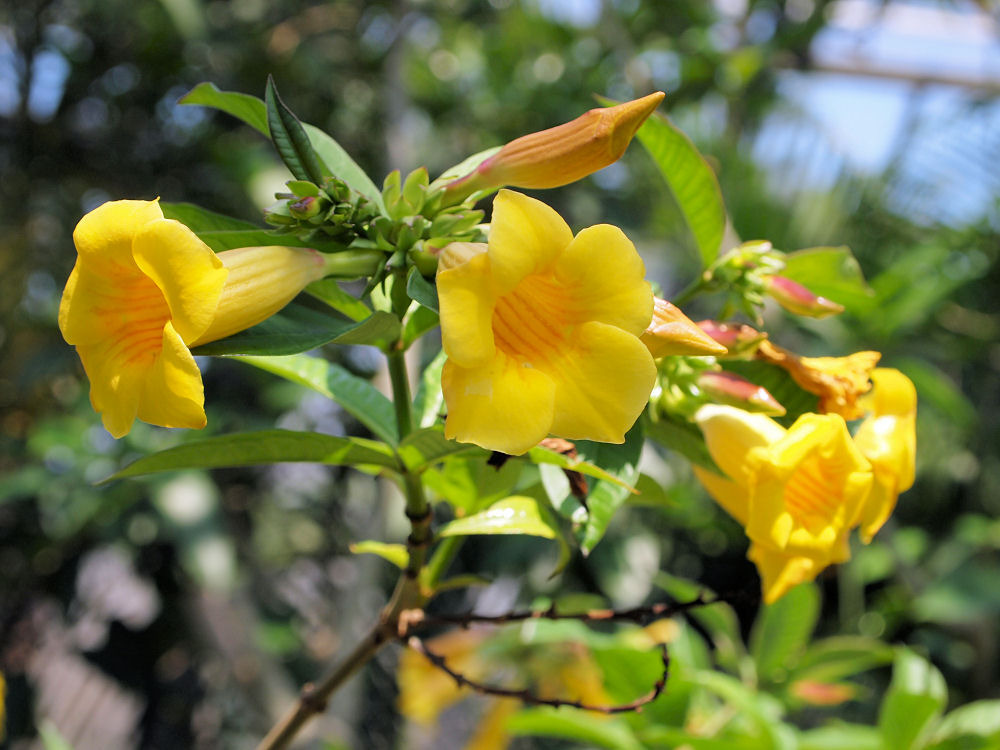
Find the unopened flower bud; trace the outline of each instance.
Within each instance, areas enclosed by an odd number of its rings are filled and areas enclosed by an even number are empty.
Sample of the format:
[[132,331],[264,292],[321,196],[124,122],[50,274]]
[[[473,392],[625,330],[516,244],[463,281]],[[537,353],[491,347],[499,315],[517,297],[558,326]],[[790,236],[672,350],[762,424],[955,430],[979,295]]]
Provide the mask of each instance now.
[[697,323],[698,327],[706,334],[719,344],[727,349],[727,356],[739,356],[752,353],[762,340],[767,339],[767,334],[745,324],[732,324],[709,320],[704,320]]
[[654,298],[653,316],[649,326],[640,338],[649,350],[654,359],[674,355],[700,356],[726,354],[726,348],[715,341],[693,322],[678,308],[667,300]]
[[291,215],[299,219],[309,219],[319,214],[321,207],[319,199],[313,196],[306,196],[294,201],[289,201],[288,208]]
[[733,373],[722,371],[704,371],[697,378],[698,387],[716,403],[740,408],[746,411],[773,416],[783,416],[787,410],[764,388]]
[[656,108],[665,96],[664,92],[656,92],[645,97],[608,108],[595,108],[568,123],[520,137],[506,144],[494,155],[485,160],[472,172],[450,183],[445,189],[447,194],[466,196],[476,191],[506,185],[534,189],[553,188],[574,182],[607,166],[620,158],[641,124]]
[[816,318],[821,318],[840,313],[844,311],[844,306],[815,294],[801,284],[786,277],[776,275],[767,277],[765,284],[767,293],[789,312],[799,315]]

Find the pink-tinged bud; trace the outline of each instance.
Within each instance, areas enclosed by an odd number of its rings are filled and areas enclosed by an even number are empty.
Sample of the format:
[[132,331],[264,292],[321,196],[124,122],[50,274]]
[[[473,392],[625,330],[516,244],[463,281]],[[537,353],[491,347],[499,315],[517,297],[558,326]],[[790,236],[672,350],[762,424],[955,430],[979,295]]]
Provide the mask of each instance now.
[[696,323],[702,331],[727,350],[727,356],[731,357],[752,354],[760,343],[767,338],[767,333],[759,331],[748,325],[724,323],[711,320],[704,320]]
[[512,186],[533,189],[553,188],[574,182],[607,166],[619,159],[642,123],[656,108],[665,96],[664,92],[656,92],[645,97],[608,108],[595,108],[568,123],[520,137],[506,144],[495,154],[481,163],[474,171],[450,183],[445,190],[447,195],[467,196],[476,191],[501,186]]
[[766,279],[766,292],[788,311],[799,315],[816,318],[821,318],[840,313],[844,311],[844,306],[820,296],[816,295],[803,285],[786,277],[780,276],[771,276]]
[[640,338],[649,350],[654,359],[675,355],[699,356],[712,355],[721,355],[726,353],[725,347],[716,342],[692,321],[678,308],[667,300],[654,297],[654,307],[652,319],[649,326]]
[[783,416],[787,410],[764,388],[733,373],[721,371],[704,371],[698,377],[698,387],[716,403],[736,407],[745,411],[764,414],[768,416]]

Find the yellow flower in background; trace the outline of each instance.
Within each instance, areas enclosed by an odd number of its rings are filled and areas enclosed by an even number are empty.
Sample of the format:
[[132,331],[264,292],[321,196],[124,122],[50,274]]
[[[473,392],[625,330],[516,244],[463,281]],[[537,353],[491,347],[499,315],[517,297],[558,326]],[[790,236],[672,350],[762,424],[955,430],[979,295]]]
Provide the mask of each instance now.
[[695,474],[721,506],[743,525],[752,544],[748,555],[761,573],[765,602],[773,602],[794,585],[812,579],[828,564],[844,561],[849,555],[846,538],[856,522],[873,483],[872,467],[854,443],[840,415],[805,414],[787,430],[768,417],[727,406],[710,405],[700,408],[695,418],[704,435],[709,452],[726,477],[696,467]]
[[206,422],[201,374],[188,347],[221,338],[254,325],[274,314],[309,283],[325,275],[326,259],[316,251],[282,247],[241,248],[216,254],[189,229],[177,221],[165,219],[157,201],[122,200],[106,203],[82,217],[73,234],[79,257],[64,290],[59,311],[59,326],[66,341],[75,346],[91,384],[90,399],[109,432],[116,438],[128,434],[135,419],[167,427],[203,428]]
[[801,388],[820,397],[819,412],[838,414],[846,420],[854,420],[863,416],[864,411],[858,404],[858,399],[871,388],[869,377],[881,357],[880,352],[864,351],[841,357],[801,357],[764,339],[759,345],[756,354],[757,358],[779,366],[786,370]]
[[639,338],[651,321],[653,297],[641,257],[619,228],[598,224],[573,236],[564,220],[543,202],[503,189],[495,199],[488,245],[464,243],[449,246],[443,252],[437,276],[443,349],[448,356],[442,375],[442,386],[448,409],[445,434],[452,439],[511,454],[524,453],[551,433],[565,438],[620,443],[645,406],[655,381],[656,370],[652,357]]
[[506,185],[534,189],[555,188],[578,180],[611,164],[621,157],[638,129],[664,98],[664,92],[655,92],[639,99],[606,108],[594,108],[568,123],[520,137],[506,144],[495,154],[484,161],[472,172],[450,183],[446,188],[446,194],[466,196],[476,191]]
[[874,485],[861,511],[861,537],[866,544],[881,527],[895,508],[898,495],[913,485],[915,477],[916,436],[915,432],[917,396],[913,383],[897,369],[877,368],[870,374],[874,385],[872,392],[862,399],[862,406],[869,410],[869,414],[859,427],[854,442],[872,465],[874,473]]

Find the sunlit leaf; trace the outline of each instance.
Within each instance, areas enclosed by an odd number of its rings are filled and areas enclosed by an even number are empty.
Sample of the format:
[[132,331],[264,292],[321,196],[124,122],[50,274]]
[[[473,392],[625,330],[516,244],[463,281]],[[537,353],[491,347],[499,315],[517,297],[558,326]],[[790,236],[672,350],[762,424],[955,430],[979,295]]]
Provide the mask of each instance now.
[[926,750],[994,750],[1000,746],[1000,700],[979,700],[957,708],[949,713],[943,718],[934,731],[930,744],[926,745]]
[[784,258],[786,265],[780,274],[807,287],[812,292],[842,305],[848,310],[861,311],[869,309],[874,298],[874,292],[867,284],[857,261],[849,248],[843,247],[815,247],[788,253]]
[[205,82],[198,85],[178,101],[182,104],[197,105],[211,107],[227,113],[254,128],[264,135],[268,135],[267,117],[264,102],[257,97],[241,93],[222,91],[212,83]]
[[750,641],[750,650],[755,662],[759,679],[766,682],[777,679],[786,674],[788,669],[794,666],[803,653],[815,627],[819,612],[819,591],[813,583],[805,583],[794,587],[774,603],[762,607],[752,630]]
[[375,554],[401,569],[405,568],[409,560],[409,555],[406,546],[402,544],[393,544],[370,540],[349,544],[350,551],[355,554]]
[[605,468],[616,477],[618,481],[598,480],[587,495],[587,521],[577,530],[577,537],[583,554],[588,554],[602,538],[613,515],[632,493],[632,488],[639,477],[638,465],[644,439],[644,435],[641,422],[637,422],[625,436],[625,442],[620,445],[602,443],[578,442],[577,448],[582,456],[594,464]]
[[334,309],[354,321],[359,322],[369,317],[372,313],[371,309],[363,302],[342,289],[335,279],[327,278],[312,283],[305,289],[306,293],[324,302]]
[[477,446],[459,442],[445,438],[443,428],[439,426],[418,429],[411,433],[399,443],[398,452],[404,464],[410,471],[418,472],[430,465],[452,455],[480,451]]
[[392,449],[383,443],[352,437],[338,437],[317,433],[276,430],[265,430],[218,436],[190,442],[138,459],[104,481],[174,470],[248,466],[284,462],[307,462],[334,465],[372,465],[395,469],[398,465]]
[[688,137],[666,118],[655,113],[642,124],[637,133],[638,139],[647,150],[658,167],[677,203],[694,238],[703,266],[709,265],[717,256],[725,229],[726,221],[725,208],[717,179],[711,168]]
[[611,750],[642,750],[643,746],[636,737],[631,728],[621,719],[609,719],[581,711],[561,710],[542,707],[522,711],[510,718],[507,723],[508,730],[514,735],[556,737],[585,743],[589,747],[607,748]]
[[456,536],[505,534],[503,535],[522,534],[552,539],[556,537],[556,532],[540,512],[538,503],[534,498],[523,496],[511,496],[494,504],[484,511],[452,521],[444,526],[439,532],[441,537]]
[[907,750],[920,746],[921,738],[930,728],[932,723],[944,708],[947,701],[947,688],[943,676],[930,662],[905,647],[899,647],[896,652],[891,683],[880,710],[878,724],[885,747],[895,750]]

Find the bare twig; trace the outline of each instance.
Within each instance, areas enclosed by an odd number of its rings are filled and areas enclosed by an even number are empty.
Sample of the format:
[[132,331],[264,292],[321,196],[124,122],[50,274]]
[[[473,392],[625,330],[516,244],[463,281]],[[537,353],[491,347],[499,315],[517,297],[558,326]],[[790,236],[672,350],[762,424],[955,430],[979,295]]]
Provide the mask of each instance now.
[[621,713],[641,711],[642,707],[651,702],[661,695],[668,679],[670,662],[666,644],[659,644],[663,668],[662,676],[657,680],[650,692],[628,703],[610,706],[587,704],[580,701],[557,698],[546,698],[535,695],[530,690],[498,687],[477,682],[449,667],[444,657],[429,650],[420,638],[412,635],[407,641],[408,646],[423,655],[434,665],[446,673],[461,687],[467,687],[481,694],[518,699],[528,704],[542,706],[561,707],[565,706],[609,715]]
[[473,624],[490,624],[499,625],[537,619],[558,620],[574,620],[586,622],[617,621],[626,621],[642,625],[653,619],[672,616],[729,599],[717,595],[709,599],[702,593],[692,600],[685,602],[662,602],[647,606],[634,608],[626,610],[598,609],[572,613],[559,612],[554,605],[546,610],[511,612],[493,616],[477,615],[471,612],[455,615],[437,615],[429,616],[422,612],[409,612],[405,622],[409,631],[419,628],[446,625],[456,625],[465,629]]

